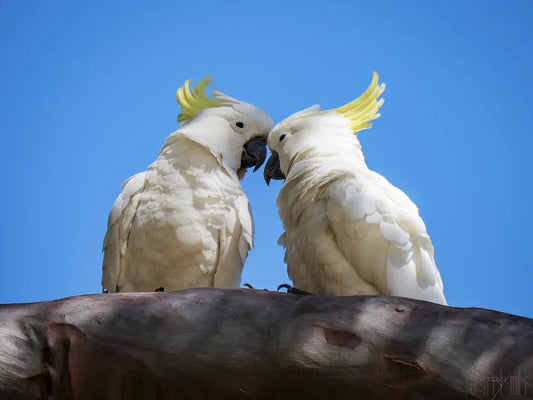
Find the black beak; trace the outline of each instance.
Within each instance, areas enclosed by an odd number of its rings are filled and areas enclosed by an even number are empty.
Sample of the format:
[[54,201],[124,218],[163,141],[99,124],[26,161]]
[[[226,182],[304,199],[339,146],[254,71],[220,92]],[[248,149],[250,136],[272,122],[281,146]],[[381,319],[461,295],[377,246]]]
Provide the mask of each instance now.
[[271,179],[280,180],[285,179],[285,175],[283,173],[280,168],[279,157],[278,153],[272,151],[272,154],[268,160],[265,166],[264,171],[264,178],[267,185],[269,185]]
[[243,150],[241,156],[241,168],[247,168],[255,166],[254,172],[263,164],[266,158],[266,143],[265,139],[261,138],[254,138],[249,141],[243,146]]

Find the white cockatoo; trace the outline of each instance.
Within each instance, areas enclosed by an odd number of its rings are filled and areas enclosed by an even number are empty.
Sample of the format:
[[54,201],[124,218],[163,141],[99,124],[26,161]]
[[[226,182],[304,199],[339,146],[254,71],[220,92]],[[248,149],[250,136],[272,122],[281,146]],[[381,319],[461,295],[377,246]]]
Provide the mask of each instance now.
[[269,135],[267,142],[272,154],[265,167],[265,178],[268,184],[271,178],[285,180],[279,192],[277,203],[285,231],[279,241],[286,249],[285,257],[289,276],[296,288],[312,293],[324,295],[390,295],[420,299],[446,305],[440,274],[435,264],[433,247],[416,205],[400,190],[392,185],[381,175],[368,169],[356,133],[371,126],[368,122],[379,117],[378,111],[384,100],[378,99],[384,90],[385,84],[378,85],[378,75],[374,73],[369,87],[359,98],[339,108],[323,111],[316,105],[294,114],[276,125]]
[[204,93],[210,81],[206,76],[190,91],[188,79],[175,95],[181,108],[179,129],[168,136],[156,159],[145,171],[130,178],[122,185],[122,190],[111,210],[103,246],[104,251],[102,285],[109,292],[154,291],[158,287],[173,290],[195,287],[239,287],[242,269],[253,239],[253,223],[248,200],[239,182],[247,168],[255,165],[256,170],[266,159],[266,138],[274,123],[266,112],[250,104],[239,101],[213,89],[211,98]]

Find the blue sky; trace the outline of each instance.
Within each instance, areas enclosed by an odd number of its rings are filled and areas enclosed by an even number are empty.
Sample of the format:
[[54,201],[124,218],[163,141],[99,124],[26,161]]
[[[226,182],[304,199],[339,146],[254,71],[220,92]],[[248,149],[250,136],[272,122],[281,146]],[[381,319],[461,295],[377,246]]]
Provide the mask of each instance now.
[[[107,215],[123,181],[151,164],[166,136],[177,128],[175,90],[189,77],[195,81],[212,73],[213,85],[229,95],[252,103],[268,111],[276,122],[315,102],[328,109],[349,102],[365,89],[375,69],[387,86],[381,118],[359,135],[369,167],[383,174],[417,203],[435,247],[435,255],[450,305],[483,307],[533,317],[533,264],[531,260],[532,193],[533,69],[531,20],[533,3],[525,1],[410,1],[340,2],[296,1],[292,2],[70,1],[27,1],[5,0],[0,2],[0,129],[2,140],[0,166],[4,172],[0,220],[0,303],[40,301],[100,291],[101,245],[106,229]],[[275,243],[282,230],[274,201],[281,182],[265,186],[261,173],[248,174],[243,183],[252,205],[256,224],[255,246],[244,267],[243,282],[270,289],[287,280],[282,248]]]

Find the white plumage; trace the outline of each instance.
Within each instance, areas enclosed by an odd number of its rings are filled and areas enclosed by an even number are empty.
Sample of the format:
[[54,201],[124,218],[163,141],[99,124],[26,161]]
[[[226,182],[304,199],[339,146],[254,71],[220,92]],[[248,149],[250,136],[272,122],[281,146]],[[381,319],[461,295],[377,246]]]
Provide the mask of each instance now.
[[372,83],[363,95],[345,106],[332,110],[321,111],[315,106],[295,114],[278,124],[269,134],[268,144],[273,153],[265,168],[265,179],[286,177],[277,199],[279,211],[285,230],[279,242],[286,247],[285,259],[289,275],[295,287],[315,294],[332,295],[381,294],[408,297],[446,304],[441,278],[434,261],[433,247],[423,222],[414,203],[400,190],[392,185],[383,177],[366,166],[360,144],[354,132],[370,127],[369,121],[378,117],[377,111],[384,100],[378,100],[385,87],[377,84],[377,74],[374,74]]
[[156,160],[143,172],[133,176],[122,185],[123,190],[114,203],[109,216],[108,227],[103,246],[104,251],[102,285],[109,291],[154,291],[159,285],[170,291],[193,287],[238,287],[244,262],[253,240],[253,225],[248,201],[239,182],[248,166],[261,164],[265,157],[266,135],[274,124],[265,112],[249,104],[238,101],[213,89],[213,101],[203,93],[210,80],[204,78],[190,91],[187,82],[177,95],[182,111],[179,119],[182,123],[179,129],[168,136]]

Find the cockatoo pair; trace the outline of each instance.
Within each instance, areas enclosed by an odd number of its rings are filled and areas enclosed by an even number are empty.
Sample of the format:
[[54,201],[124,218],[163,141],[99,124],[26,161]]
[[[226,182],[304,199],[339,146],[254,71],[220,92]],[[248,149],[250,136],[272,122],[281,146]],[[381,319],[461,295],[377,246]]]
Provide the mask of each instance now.
[[322,111],[315,105],[292,115],[275,126],[268,114],[252,105],[236,100],[213,89],[211,99],[204,93],[209,80],[204,78],[190,91],[188,81],[178,90],[177,99],[182,111],[179,117],[181,127],[166,139],[157,159],[147,170],[127,180],[111,211],[104,243],[103,287],[110,291],[153,291],[158,285],[173,290],[195,287],[238,287],[244,262],[252,245],[253,227],[249,204],[239,182],[248,166],[260,167],[266,157],[266,141],[272,153],[265,167],[264,180],[285,179],[276,201],[285,231],[279,241],[286,249],[285,257],[289,276],[296,288],[312,293],[326,295],[388,295],[408,297],[446,304],[441,277],[435,265],[432,245],[416,206],[403,192],[366,166],[356,133],[371,126],[369,122],[377,118],[385,85],[378,85],[378,76],[374,72],[371,84],[360,97],[340,108]]

